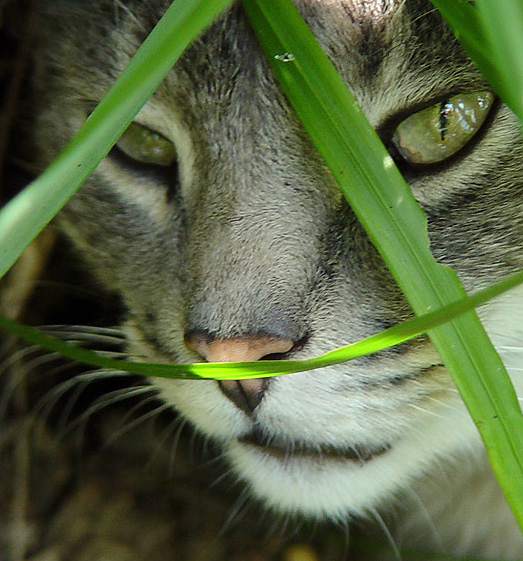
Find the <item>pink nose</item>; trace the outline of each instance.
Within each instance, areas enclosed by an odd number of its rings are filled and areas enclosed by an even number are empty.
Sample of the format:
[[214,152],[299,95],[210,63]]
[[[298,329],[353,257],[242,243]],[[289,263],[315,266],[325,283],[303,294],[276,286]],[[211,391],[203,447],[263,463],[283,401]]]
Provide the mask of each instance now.
[[[275,355],[280,355],[291,350],[294,344],[292,341],[268,335],[255,335],[225,339],[210,339],[203,334],[194,333],[186,336],[185,343],[188,348],[196,352],[207,362],[246,362],[257,361]],[[268,386],[268,379],[262,378],[238,381],[230,380],[219,381],[220,390],[238,407],[250,415],[259,404]]]

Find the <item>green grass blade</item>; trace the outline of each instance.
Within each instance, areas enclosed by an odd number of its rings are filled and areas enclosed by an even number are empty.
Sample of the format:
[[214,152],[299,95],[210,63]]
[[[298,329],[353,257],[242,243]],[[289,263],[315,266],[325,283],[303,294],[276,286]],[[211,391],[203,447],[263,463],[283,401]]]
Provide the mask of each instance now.
[[519,0],[477,0],[476,5],[480,14],[480,20],[497,68],[502,79],[503,87],[500,93],[515,112],[523,121],[523,2]]
[[430,0],[445,18],[471,57],[498,94],[523,121],[523,3],[519,0],[476,0],[474,5],[467,0]]
[[[463,298],[465,293],[454,271],[438,264],[430,254],[425,217],[377,136],[358,109],[352,96],[290,1],[264,2],[257,0],[242,0],[258,37],[287,96],[361,222],[366,229],[417,315]],[[454,380],[482,436],[495,471],[519,524],[523,529],[523,419],[515,393],[502,363],[474,312],[469,312],[449,323],[431,330],[429,334]],[[289,52],[293,57],[280,57]]]
[[453,319],[464,313],[484,304],[493,298],[523,283],[523,271],[485,288],[462,300],[421,316],[415,317],[362,340],[336,349],[314,358],[294,361],[272,360],[253,362],[174,364],[166,364],[135,362],[109,358],[65,341],[35,328],[24,325],[0,315],[0,329],[41,347],[77,361],[93,366],[147,376],[168,378],[195,379],[244,379],[256,377],[264,377],[294,373],[335,365],[403,343]]
[[63,206],[107,153],[158,86],[188,44],[230,4],[232,0],[175,0],[133,58],[128,66],[71,142],[51,165],[48,170],[0,211],[0,278],[4,275],[27,246]]

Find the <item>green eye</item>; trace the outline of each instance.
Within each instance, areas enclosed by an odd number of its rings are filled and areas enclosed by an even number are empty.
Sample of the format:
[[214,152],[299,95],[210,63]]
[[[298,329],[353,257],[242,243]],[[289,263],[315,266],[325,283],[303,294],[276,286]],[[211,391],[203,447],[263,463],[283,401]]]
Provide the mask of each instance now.
[[415,164],[431,164],[445,160],[463,148],[479,130],[493,105],[494,97],[492,93],[486,91],[458,95],[412,115],[405,119],[397,128],[392,139],[394,145],[401,155],[407,162]]
[[116,144],[121,151],[134,160],[144,163],[162,166],[169,166],[174,163],[176,156],[176,152],[173,144],[163,136],[143,126],[136,123],[131,123]]

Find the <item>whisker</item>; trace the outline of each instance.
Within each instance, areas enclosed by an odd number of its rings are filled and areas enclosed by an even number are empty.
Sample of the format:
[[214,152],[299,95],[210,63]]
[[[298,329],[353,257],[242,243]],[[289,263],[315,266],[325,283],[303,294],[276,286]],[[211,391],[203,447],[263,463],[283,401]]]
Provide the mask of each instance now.
[[351,537],[350,530],[351,530],[349,517],[346,515],[338,518],[337,525],[341,530],[343,534],[344,538],[343,543],[343,548],[344,558],[349,558],[349,554],[351,543]]
[[82,383],[78,383],[73,386],[73,390],[72,395],[68,398],[64,408],[62,409],[59,422],[58,421],[57,432],[58,438],[61,439],[65,433],[67,427],[74,408],[77,404],[82,394],[86,388],[90,383],[85,381]]
[[7,354],[2,350],[1,356],[2,355],[6,354],[6,358],[0,362],[0,375],[6,371],[15,363],[24,359],[32,353],[36,353],[41,351],[41,347],[34,345],[31,346],[25,346],[19,349],[14,353]]
[[94,414],[112,405],[135,397],[150,392],[150,388],[146,386],[135,388],[124,388],[112,391],[105,394],[94,402],[89,408],[76,418],[67,427],[67,432],[69,432],[75,427],[87,420]]
[[99,380],[113,378],[128,375],[124,372],[111,371],[103,370],[95,370],[74,377],[59,384],[50,391],[45,394],[35,407],[35,413],[45,421],[57,403],[66,393],[77,385],[81,385],[85,388],[90,384]]
[[[170,405],[162,403],[156,407],[127,422],[122,422],[122,426],[117,430],[114,430],[109,439],[106,440],[106,445],[109,445],[113,443],[119,438],[139,425],[150,419],[158,416],[162,412],[169,409]],[[156,398],[156,396],[152,396],[143,401],[138,405],[133,407],[126,417],[129,417],[135,413],[137,409],[144,406],[154,399]]]
[[[413,403],[409,403],[408,406],[410,408],[432,416],[438,419],[444,419],[446,418],[444,414],[440,413],[437,412],[430,409],[429,408],[420,406]],[[434,400],[435,403],[441,404],[438,400]],[[449,408],[453,408],[450,406],[449,404]]]
[[[411,488],[407,488],[405,491],[406,493],[417,506],[419,510],[417,511],[416,522],[418,521],[418,516],[421,516],[425,521],[425,525],[429,530],[431,534],[432,539],[438,546],[441,550],[444,547],[438,530],[429,509],[425,504],[417,492],[416,492]],[[444,492],[443,488],[441,492]]]
[[[77,366],[77,362],[63,358],[58,352],[44,352],[42,348],[36,345],[22,347],[14,353],[10,353],[0,364],[0,375],[9,372],[10,376],[8,381],[5,385],[3,395],[0,401],[0,418],[4,417],[16,387],[30,374],[36,370],[43,370],[42,375],[47,377],[60,374]],[[125,358],[127,353],[113,349],[107,349],[102,347],[122,347],[126,340],[125,334],[120,328],[82,325],[45,325],[40,328],[47,333],[76,344],[89,347],[98,346],[94,351],[104,356],[112,358]],[[51,369],[43,367],[63,360],[63,365]]]
[[[174,445],[177,449],[181,436],[181,433],[188,421],[182,417],[177,417],[167,425],[161,432],[155,440],[155,446],[148,463],[147,464],[146,468],[150,469],[155,461],[160,457],[161,453],[165,451],[165,444],[174,432],[173,444],[171,446],[171,450]],[[174,457],[176,450],[169,452],[168,469],[169,476],[172,477],[174,472],[174,462],[171,466],[170,456]]]
[[72,325],[59,324],[55,325],[43,325],[38,328],[56,336],[74,335],[77,336],[83,335],[87,336],[100,337],[100,340],[104,340],[105,337],[110,342],[116,341],[125,342],[126,338],[124,331],[118,328],[112,327],[104,327],[88,325]]
[[496,345],[496,349],[500,350],[507,350],[513,352],[523,352],[523,347],[521,346],[501,345]]
[[[208,485],[208,489],[212,489],[218,486],[223,482],[230,477],[230,473],[225,469],[221,474],[215,477]],[[204,466],[212,466],[218,462],[223,462],[223,459],[219,458],[214,458],[210,461],[205,463]]]
[[[19,356],[12,356],[6,368],[11,371],[4,389],[2,397],[0,401],[0,418],[4,418],[9,404],[17,387],[37,369],[46,364],[50,364],[54,362],[58,362],[63,358],[57,353],[48,353],[44,355],[39,355],[28,361],[24,361],[24,356],[27,356],[38,349],[34,348],[27,353],[20,353]],[[51,370],[52,373],[74,367],[74,363],[65,363],[60,367],[56,367]],[[15,365],[18,366],[17,371],[13,372]],[[7,370],[2,373],[7,373]],[[45,374],[49,373],[46,370]],[[17,364],[18,360],[21,361]]]
[[392,534],[387,525],[383,519],[375,509],[371,509],[369,512],[383,532],[385,536],[387,541],[392,549],[393,555],[397,561],[402,561],[402,556],[398,546]]
[[222,525],[218,534],[219,537],[223,537],[227,531],[242,518],[244,517],[240,514],[244,508],[250,497],[250,493],[246,487],[244,487],[234,502],[228,515],[226,519]]
[[169,449],[168,472],[172,477],[175,472],[175,461],[176,457],[179,447],[183,430],[188,422],[185,418],[180,417],[175,419],[174,426],[175,428],[174,433]]

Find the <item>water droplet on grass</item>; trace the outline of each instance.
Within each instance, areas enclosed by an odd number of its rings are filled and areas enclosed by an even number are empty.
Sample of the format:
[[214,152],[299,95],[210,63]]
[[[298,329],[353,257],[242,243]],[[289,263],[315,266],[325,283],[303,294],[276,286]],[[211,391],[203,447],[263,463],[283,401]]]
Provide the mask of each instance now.
[[277,60],[287,63],[287,62],[291,62],[295,60],[295,56],[291,53],[286,53],[282,54],[278,54],[273,57]]

